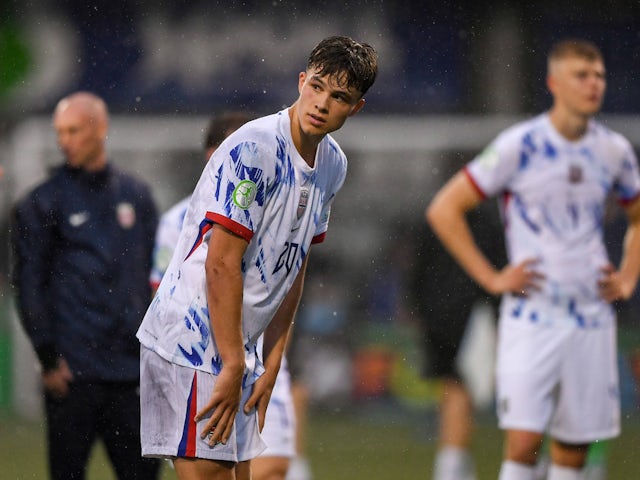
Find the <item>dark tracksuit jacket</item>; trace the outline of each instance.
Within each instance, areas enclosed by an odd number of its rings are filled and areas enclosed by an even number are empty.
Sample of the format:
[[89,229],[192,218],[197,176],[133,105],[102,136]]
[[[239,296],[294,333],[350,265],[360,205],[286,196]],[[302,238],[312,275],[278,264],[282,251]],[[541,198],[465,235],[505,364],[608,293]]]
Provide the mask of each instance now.
[[76,379],[91,381],[137,381],[139,377],[139,345],[135,333],[150,301],[149,275],[157,220],[157,211],[147,185],[111,165],[101,172],[90,173],[64,165],[55,169],[50,178],[31,192],[15,205],[11,237],[14,255],[13,282],[22,323],[45,370],[54,366],[60,355],[66,359]]

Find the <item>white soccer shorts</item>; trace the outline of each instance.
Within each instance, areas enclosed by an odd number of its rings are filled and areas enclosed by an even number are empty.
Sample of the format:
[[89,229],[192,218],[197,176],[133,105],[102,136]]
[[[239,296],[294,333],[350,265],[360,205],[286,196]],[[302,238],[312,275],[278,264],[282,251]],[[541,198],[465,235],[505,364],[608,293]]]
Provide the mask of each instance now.
[[[226,445],[220,444],[210,447],[206,439],[200,439],[200,433],[207,419],[202,419],[197,425],[193,420],[194,416],[210,399],[217,376],[170,363],[151,350],[141,347],[141,433],[142,455],[148,457],[174,458],[178,457],[197,458],[235,462],[249,460],[257,456],[264,450],[265,446],[260,436],[255,408],[249,415],[244,414],[241,407],[236,416],[234,428]],[[251,392],[251,387],[243,391],[241,406],[247,401]]]
[[587,443],[617,436],[620,431],[619,383],[617,365],[616,328],[585,329],[568,327],[547,327],[533,324],[523,319],[505,318],[500,321],[496,371],[497,393],[497,405],[500,428],[543,432],[548,431],[553,438],[568,443],[576,444]]

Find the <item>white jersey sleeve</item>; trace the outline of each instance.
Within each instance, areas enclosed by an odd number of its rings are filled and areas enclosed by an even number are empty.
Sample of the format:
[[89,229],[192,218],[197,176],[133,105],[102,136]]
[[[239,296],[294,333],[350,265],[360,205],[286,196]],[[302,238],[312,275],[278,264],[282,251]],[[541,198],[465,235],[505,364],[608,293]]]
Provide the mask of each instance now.
[[519,132],[524,126],[518,125],[498,135],[496,139],[491,143],[467,166],[466,170],[471,181],[483,197],[491,197],[503,191],[518,170],[522,145]]
[[628,140],[621,135],[611,131],[612,141],[618,151],[616,157],[620,159],[615,180],[613,190],[619,200],[623,205],[628,203],[637,198],[640,193],[640,177],[638,163],[635,153],[632,146]]

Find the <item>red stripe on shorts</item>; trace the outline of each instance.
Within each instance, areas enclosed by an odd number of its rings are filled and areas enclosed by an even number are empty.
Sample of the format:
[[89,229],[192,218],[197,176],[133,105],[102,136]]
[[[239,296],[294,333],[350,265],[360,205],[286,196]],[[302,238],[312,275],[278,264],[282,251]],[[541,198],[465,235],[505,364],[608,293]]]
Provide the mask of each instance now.
[[196,457],[196,444],[197,426],[194,420],[194,417],[197,412],[197,372],[194,372],[194,375],[188,400],[185,422],[183,430],[183,434],[178,449],[178,457]]

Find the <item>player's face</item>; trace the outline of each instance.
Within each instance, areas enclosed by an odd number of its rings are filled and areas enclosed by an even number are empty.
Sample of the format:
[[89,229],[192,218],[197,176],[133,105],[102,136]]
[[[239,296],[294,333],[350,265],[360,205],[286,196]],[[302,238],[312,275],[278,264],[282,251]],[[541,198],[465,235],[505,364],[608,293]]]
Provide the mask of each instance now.
[[360,92],[354,89],[338,85],[334,78],[326,76],[319,76],[316,71],[301,72],[299,78],[299,89],[298,112],[301,130],[309,136],[320,136],[340,129],[348,117],[353,115],[361,109],[364,103]]
[[91,170],[101,169],[104,161],[104,143],[106,132],[106,128],[103,121],[92,117],[80,106],[72,103],[56,110],[53,121],[59,147],[65,156],[68,164],[73,167]]
[[601,107],[606,85],[604,64],[600,61],[592,61],[579,57],[569,57],[557,61],[552,67],[548,80],[550,90],[554,97],[555,104],[564,108],[573,114],[589,117],[597,113]]

